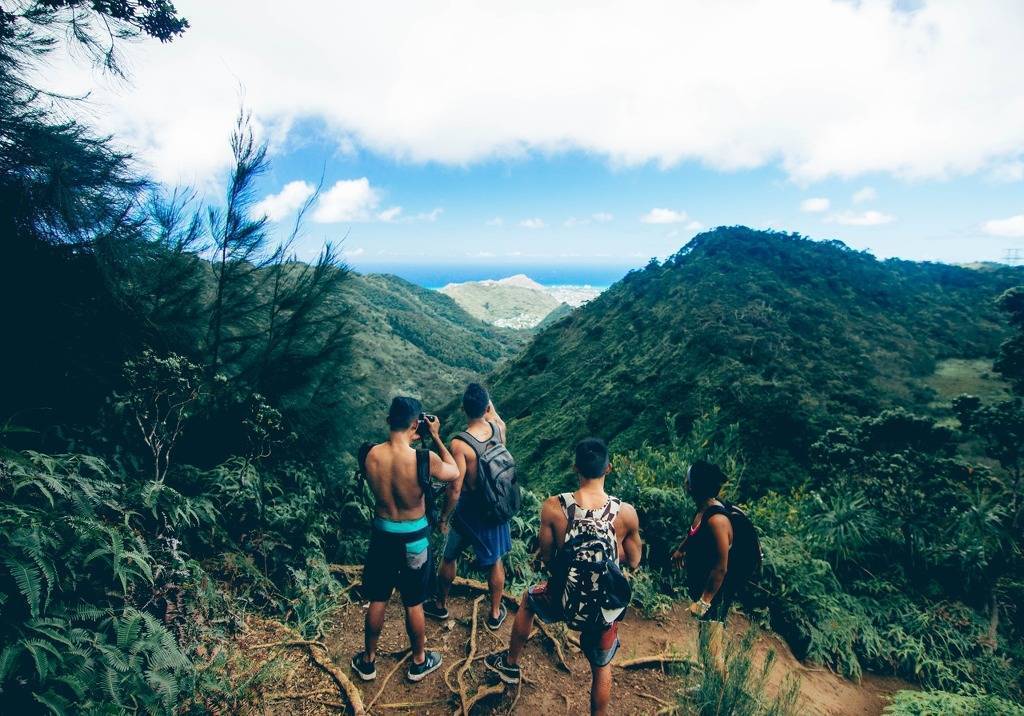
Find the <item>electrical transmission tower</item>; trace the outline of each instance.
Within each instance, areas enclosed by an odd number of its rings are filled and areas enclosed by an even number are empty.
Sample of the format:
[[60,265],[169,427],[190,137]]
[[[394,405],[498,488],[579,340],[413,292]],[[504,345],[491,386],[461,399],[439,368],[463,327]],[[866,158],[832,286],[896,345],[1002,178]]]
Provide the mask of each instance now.
[[1004,261],[1007,263],[1015,264],[1024,262],[1024,249],[1020,248],[1009,248],[1005,250]]

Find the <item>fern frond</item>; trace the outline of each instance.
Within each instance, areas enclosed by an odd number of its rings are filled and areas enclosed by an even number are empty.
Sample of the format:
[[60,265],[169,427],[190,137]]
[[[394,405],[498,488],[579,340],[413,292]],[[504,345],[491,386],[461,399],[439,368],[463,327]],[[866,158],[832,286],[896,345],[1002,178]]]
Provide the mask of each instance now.
[[27,564],[12,557],[6,557],[4,561],[21,594],[27,601],[31,615],[35,617],[39,617],[39,603],[41,591],[41,574],[35,565]]

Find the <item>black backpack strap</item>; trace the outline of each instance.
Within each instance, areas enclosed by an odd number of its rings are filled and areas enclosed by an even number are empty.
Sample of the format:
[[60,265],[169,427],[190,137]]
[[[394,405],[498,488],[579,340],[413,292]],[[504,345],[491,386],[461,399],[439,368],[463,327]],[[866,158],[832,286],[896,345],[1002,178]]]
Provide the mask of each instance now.
[[430,451],[426,449],[416,449],[417,473],[417,480],[420,485],[425,491],[429,488],[430,474]]
[[366,474],[366,460],[369,453],[376,444],[368,442],[365,442],[360,445],[357,455],[357,476],[365,480]]

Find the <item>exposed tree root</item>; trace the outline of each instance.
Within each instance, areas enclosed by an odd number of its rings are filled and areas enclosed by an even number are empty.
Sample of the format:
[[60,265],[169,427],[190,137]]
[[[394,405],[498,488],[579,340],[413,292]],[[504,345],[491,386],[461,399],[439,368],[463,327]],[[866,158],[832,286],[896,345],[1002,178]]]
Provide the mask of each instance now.
[[405,654],[395,665],[383,680],[376,694],[365,707],[369,711],[383,693],[389,681],[402,665],[412,654],[412,650],[405,650]]
[[490,696],[504,693],[505,689],[503,682],[481,687],[468,701],[464,703],[462,712],[464,716],[469,716],[471,710],[477,703]]
[[469,651],[464,663],[457,673],[456,679],[458,684],[460,701],[462,705],[462,712],[463,716],[469,716],[467,692],[464,678],[465,673],[472,664],[476,654],[477,644],[477,635],[479,606],[485,596],[481,595],[474,600],[473,607]]
[[322,669],[332,677],[347,698],[354,716],[365,716],[367,712],[363,703],[361,693],[355,685],[330,659],[326,650],[314,643],[306,643],[305,647],[312,660]]
[[614,662],[613,665],[622,668],[634,668],[656,666],[664,666],[668,664],[676,664],[685,663],[695,667],[699,665],[692,659],[684,655],[671,653],[662,653]]
[[266,694],[263,698],[270,701],[288,700],[293,699],[304,699],[322,695],[336,693],[336,689],[324,688],[322,689],[309,690],[301,692],[281,692]]
[[447,703],[449,699],[438,699],[438,700],[411,702],[401,702],[380,704],[376,708],[380,710],[417,708]]
[[651,700],[666,708],[675,708],[675,705],[656,696],[650,693],[637,691],[636,693],[637,695]]
[[245,648],[252,650],[259,649],[267,649],[281,647],[297,647],[301,646],[314,645],[322,649],[326,650],[326,646],[323,642],[300,639],[287,640],[248,645]]

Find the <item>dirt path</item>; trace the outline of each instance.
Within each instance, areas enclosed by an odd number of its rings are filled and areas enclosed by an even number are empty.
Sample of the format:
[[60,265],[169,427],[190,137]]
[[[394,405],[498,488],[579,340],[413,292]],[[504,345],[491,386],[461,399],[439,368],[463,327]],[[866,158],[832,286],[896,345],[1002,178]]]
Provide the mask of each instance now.
[[[415,686],[404,679],[409,660],[401,661],[407,644],[401,607],[395,599],[389,608],[380,646],[377,681],[356,683],[371,714],[452,714],[458,702],[445,682],[445,671],[457,691],[458,661],[469,652],[473,595],[456,589],[450,604],[452,618],[446,625],[428,620],[427,647],[441,651],[446,662],[440,670]],[[565,656],[572,673],[560,669],[549,641],[538,635],[528,643],[522,662],[526,680],[518,694],[512,688],[482,700],[473,710],[473,715],[526,714],[533,716],[568,716],[588,713],[589,667],[579,651],[569,648]],[[895,678],[868,676],[858,685],[823,669],[806,667],[794,658],[785,643],[771,634],[759,634],[754,647],[755,660],[760,664],[770,649],[776,652],[777,660],[769,677],[768,692],[776,690],[788,673],[797,673],[801,681],[800,709],[804,714],[828,716],[881,714],[892,693],[909,685]],[[274,680],[258,712],[276,714],[341,713],[337,686],[329,676],[310,662],[301,649],[270,649],[260,656],[267,658],[277,651],[281,676]],[[668,651],[695,657],[697,627],[681,604],[659,619],[646,619],[633,612],[621,626],[622,649],[614,662]],[[614,669],[613,713],[617,715],[652,714],[675,702],[685,680],[656,668]],[[351,656],[361,649],[364,609],[360,603],[343,607],[324,643],[331,660],[348,674]],[[254,622],[243,640],[251,645],[295,638],[273,622]],[[506,647],[512,622],[511,616],[498,633],[491,633],[479,623],[477,633],[477,656]],[[479,659],[463,674],[468,695],[497,681]],[[738,634],[749,628],[745,618],[730,619],[729,633]],[[299,698],[279,698],[290,693]]]

